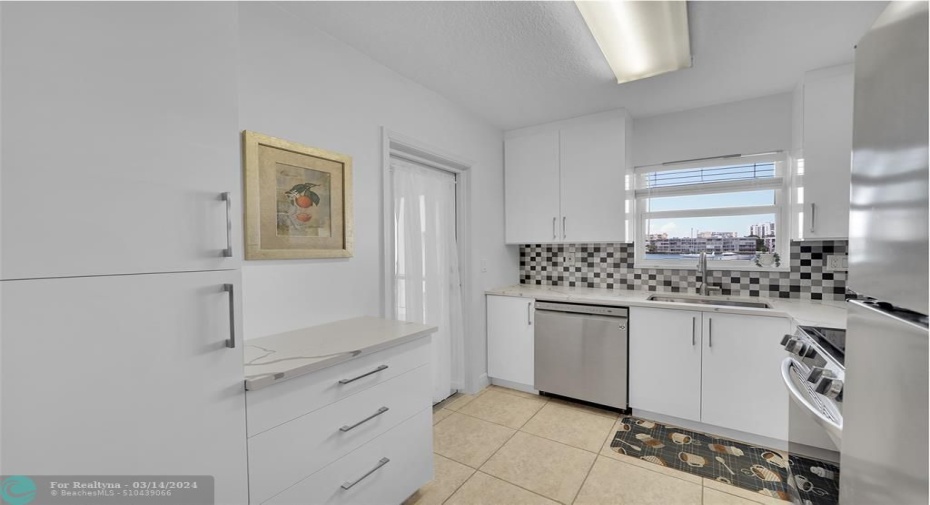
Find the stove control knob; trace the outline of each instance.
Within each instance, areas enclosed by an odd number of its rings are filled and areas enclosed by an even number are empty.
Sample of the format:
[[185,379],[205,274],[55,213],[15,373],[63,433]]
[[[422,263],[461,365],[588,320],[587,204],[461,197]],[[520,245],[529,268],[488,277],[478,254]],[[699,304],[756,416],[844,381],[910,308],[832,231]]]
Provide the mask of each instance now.
[[806,380],[811,383],[816,384],[823,378],[833,378],[834,376],[831,371],[821,367],[812,367],[807,375]]
[[809,346],[805,344],[796,338],[791,338],[785,346],[786,350],[791,353],[802,357],[808,352]]
[[813,345],[808,345],[807,348],[806,352],[801,356],[804,358],[808,358],[816,360],[817,356],[818,358],[818,353],[816,349]]
[[789,334],[785,334],[782,339],[780,345],[785,346],[787,345],[789,341],[795,339],[794,335]]
[[843,391],[843,382],[839,379],[823,377],[817,384],[815,388],[815,391],[829,398],[839,400]]

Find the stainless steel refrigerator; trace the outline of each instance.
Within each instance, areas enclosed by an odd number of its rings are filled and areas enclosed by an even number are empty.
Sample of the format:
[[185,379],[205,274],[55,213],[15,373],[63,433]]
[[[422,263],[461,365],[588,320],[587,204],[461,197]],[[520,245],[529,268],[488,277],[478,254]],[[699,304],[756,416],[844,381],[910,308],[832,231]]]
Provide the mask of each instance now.
[[854,301],[849,303],[845,371],[843,426],[841,450],[840,502],[844,504],[928,504],[928,57],[928,4],[924,2],[891,2],[856,48],[855,96],[850,223],[850,258],[849,286],[858,293],[875,298],[874,302]]

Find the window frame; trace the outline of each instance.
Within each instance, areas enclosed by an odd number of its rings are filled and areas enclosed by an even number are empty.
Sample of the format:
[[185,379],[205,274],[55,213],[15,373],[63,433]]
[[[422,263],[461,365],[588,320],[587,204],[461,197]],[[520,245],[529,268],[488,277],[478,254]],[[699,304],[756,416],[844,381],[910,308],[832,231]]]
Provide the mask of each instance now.
[[[792,170],[790,160],[783,151],[749,155],[717,157],[690,161],[635,167],[627,191],[627,198],[633,213],[634,268],[697,270],[697,261],[693,259],[663,260],[646,259],[646,223],[648,219],[737,216],[759,214],[773,214],[775,225],[775,251],[781,258],[781,266],[759,267],[752,260],[731,260],[719,264],[715,262],[709,263],[709,268],[715,270],[760,271],[789,271],[791,224],[790,217],[793,206],[791,191]],[[641,187],[646,174],[664,171],[721,167],[753,164],[774,163],[775,173],[773,178],[718,182],[649,189]],[[746,192],[761,190],[774,190],[774,203],[770,205],[735,207],[723,207],[666,211],[646,211],[644,201],[650,198],[676,196]]]

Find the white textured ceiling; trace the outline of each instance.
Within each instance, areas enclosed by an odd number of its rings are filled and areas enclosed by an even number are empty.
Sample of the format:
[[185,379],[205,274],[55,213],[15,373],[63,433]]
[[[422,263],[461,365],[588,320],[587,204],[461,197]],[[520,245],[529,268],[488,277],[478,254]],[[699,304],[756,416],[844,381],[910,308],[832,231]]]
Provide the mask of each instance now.
[[429,2],[283,2],[281,6],[404,76],[431,89],[505,130],[621,107],[627,108],[635,118],[789,91],[799,81],[804,71],[853,61],[853,47],[882,10],[887,2],[702,2],[688,2],[694,63],[692,68],[619,86],[573,2]]

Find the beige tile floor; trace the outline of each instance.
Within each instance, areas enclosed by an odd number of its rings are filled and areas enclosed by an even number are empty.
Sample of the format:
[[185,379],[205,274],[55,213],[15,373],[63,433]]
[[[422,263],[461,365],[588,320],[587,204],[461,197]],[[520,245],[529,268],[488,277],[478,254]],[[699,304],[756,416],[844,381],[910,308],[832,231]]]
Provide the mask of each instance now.
[[677,505],[705,504],[710,505],[788,505],[782,501],[619,454],[610,449],[609,443],[619,416],[615,413],[565,401],[547,398],[491,385],[477,395],[457,395],[434,408],[434,438],[435,478],[406,501],[404,505],[572,505]]

